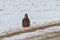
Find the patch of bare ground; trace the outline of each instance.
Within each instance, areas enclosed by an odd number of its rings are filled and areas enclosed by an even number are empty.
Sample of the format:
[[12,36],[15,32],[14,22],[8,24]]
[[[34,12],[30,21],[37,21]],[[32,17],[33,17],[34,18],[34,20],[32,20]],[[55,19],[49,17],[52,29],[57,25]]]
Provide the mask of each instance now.
[[[0,35],[0,38],[8,37],[20,34],[25,33],[32,32],[38,30],[42,30],[46,28],[57,26],[59,26],[60,25],[60,21],[56,22],[52,22],[46,23],[42,25],[30,28],[31,27],[25,28],[24,28],[20,30],[13,32],[9,32],[5,35]],[[50,37],[49,36],[49,38],[50,38]]]

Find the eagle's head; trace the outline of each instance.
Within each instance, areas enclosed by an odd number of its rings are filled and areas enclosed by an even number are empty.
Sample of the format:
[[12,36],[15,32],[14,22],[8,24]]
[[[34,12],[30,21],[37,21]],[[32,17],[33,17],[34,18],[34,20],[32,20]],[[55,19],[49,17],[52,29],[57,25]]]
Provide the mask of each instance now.
[[25,14],[25,18],[28,18],[28,14]]

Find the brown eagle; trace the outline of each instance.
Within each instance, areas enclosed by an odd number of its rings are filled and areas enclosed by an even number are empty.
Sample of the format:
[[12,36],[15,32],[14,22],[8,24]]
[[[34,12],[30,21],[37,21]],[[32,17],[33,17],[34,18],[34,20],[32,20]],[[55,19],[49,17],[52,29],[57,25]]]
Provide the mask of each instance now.
[[29,27],[30,25],[30,21],[28,17],[28,14],[25,14],[25,16],[22,21],[22,26],[25,27]]

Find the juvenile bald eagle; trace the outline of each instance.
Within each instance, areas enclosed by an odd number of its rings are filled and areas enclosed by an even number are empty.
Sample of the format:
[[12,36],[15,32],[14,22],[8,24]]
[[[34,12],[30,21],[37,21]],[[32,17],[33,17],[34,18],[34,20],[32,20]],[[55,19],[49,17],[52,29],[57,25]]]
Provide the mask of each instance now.
[[22,21],[22,26],[25,27],[29,27],[30,25],[30,21],[28,17],[28,14],[25,14],[25,16]]

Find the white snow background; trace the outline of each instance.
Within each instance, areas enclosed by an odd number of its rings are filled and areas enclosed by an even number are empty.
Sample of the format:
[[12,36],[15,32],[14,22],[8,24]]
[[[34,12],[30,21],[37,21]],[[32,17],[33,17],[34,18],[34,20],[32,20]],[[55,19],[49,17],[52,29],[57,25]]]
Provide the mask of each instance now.
[[[28,14],[31,21],[31,28],[32,26],[41,25],[48,22],[55,21],[60,21],[60,0],[0,0],[0,34],[2,34],[3,36],[4,33],[9,31],[10,30],[17,30],[18,28],[21,29],[23,28],[21,24],[22,22],[22,20],[25,14],[27,13]],[[56,29],[60,29],[60,27],[58,28]]]

